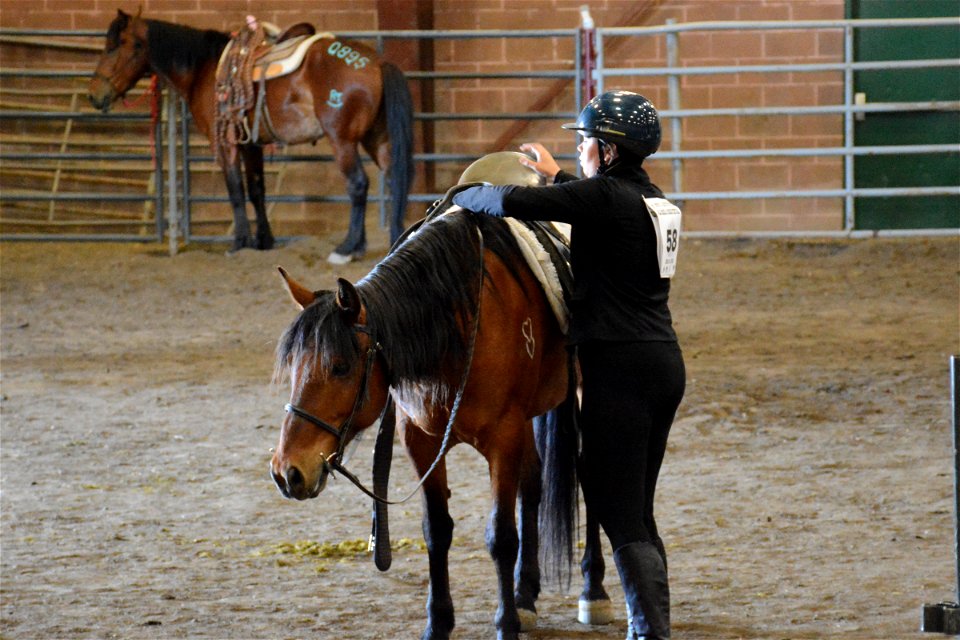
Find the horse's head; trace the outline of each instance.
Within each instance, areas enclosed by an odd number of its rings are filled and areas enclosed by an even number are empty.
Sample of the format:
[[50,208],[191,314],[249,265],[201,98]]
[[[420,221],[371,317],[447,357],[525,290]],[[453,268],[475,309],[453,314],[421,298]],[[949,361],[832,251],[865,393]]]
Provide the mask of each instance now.
[[118,15],[110,24],[106,38],[106,45],[89,85],[88,97],[95,108],[107,112],[114,101],[121,97],[147,73],[149,66],[147,39],[147,23],[137,15],[133,17],[118,9]]
[[304,499],[316,497],[322,490],[332,469],[339,465],[346,445],[358,432],[374,423],[386,403],[388,388],[378,344],[365,325],[366,311],[357,291],[351,283],[340,278],[337,291],[312,291],[300,285],[280,269],[287,290],[302,311],[281,338],[277,348],[277,378],[289,375],[291,393],[278,444],[271,462],[271,474],[282,494],[289,498]]

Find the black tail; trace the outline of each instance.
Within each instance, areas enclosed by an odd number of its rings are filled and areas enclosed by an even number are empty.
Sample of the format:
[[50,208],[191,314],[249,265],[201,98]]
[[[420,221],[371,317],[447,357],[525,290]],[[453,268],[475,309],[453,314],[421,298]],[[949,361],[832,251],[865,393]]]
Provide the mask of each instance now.
[[406,208],[409,191],[414,177],[413,150],[413,105],[406,78],[399,68],[387,61],[381,64],[383,80],[383,100],[386,111],[387,128],[391,143],[391,167],[388,177],[388,182],[393,202],[393,216],[391,220],[391,243],[397,239],[403,230],[403,219]]
[[577,424],[577,402],[575,373],[571,372],[571,379],[566,399],[558,407],[534,420],[534,428],[537,447],[542,463],[542,492],[539,518],[542,562],[545,576],[554,577],[565,588],[569,587],[573,556],[573,541],[578,523],[578,493],[577,464],[579,445],[579,436]]

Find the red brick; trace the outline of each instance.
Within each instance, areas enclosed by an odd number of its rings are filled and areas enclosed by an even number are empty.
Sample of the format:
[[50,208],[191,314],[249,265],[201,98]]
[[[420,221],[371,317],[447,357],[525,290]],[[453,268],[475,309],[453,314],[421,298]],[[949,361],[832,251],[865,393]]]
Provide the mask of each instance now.
[[780,162],[773,164],[762,164],[754,162],[738,167],[737,176],[737,186],[742,189],[749,190],[777,190],[789,188],[789,168],[786,163]]
[[792,11],[789,3],[785,2],[753,2],[748,4],[742,4],[737,6],[737,10],[738,20],[759,21],[790,20]]
[[759,57],[763,53],[764,34],[756,31],[737,32],[733,31],[721,31],[710,34],[710,57],[724,59],[747,59]]
[[840,20],[844,18],[844,2],[835,1],[813,0],[794,0],[791,2],[792,14],[792,19],[797,20]]
[[838,160],[829,164],[807,161],[795,160],[789,165],[790,175],[790,184],[795,188],[812,189],[841,188],[843,183],[843,169],[842,160]]
[[737,128],[738,135],[763,138],[770,137],[784,136],[790,134],[790,127],[788,118],[783,116],[746,116],[738,117]]
[[761,51],[763,55],[769,58],[781,58],[792,61],[800,62],[817,53],[817,38],[816,33],[809,31],[772,31],[763,33],[763,46]]
[[816,106],[816,86],[805,84],[791,84],[785,85],[784,84],[771,87],[762,87],[762,99],[757,103],[765,107],[776,106]]

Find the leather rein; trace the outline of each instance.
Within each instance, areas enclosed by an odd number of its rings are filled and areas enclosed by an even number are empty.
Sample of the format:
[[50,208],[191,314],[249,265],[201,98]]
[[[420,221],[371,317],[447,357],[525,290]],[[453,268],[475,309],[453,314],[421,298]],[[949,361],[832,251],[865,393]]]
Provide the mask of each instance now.
[[[373,367],[377,354],[382,352],[382,346],[376,339],[366,325],[355,325],[355,330],[370,336],[371,343],[366,352],[364,372],[356,394],[351,412],[339,428],[290,403],[285,404],[285,411],[316,426],[337,438],[338,444],[336,452],[324,458],[323,464],[330,476],[337,470],[361,491],[377,502],[385,505],[406,503],[416,494],[444,457],[449,448],[454,425],[468,379],[474,353],[479,326],[484,270],[484,242],[482,232],[478,224],[477,229],[480,261],[478,293],[465,364],[437,457],[409,494],[401,500],[392,501],[368,488],[352,473],[345,467],[342,461],[343,453],[354,429],[353,422],[362,405],[367,393]],[[388,409],[391,400],[388,396],[381,419]]]

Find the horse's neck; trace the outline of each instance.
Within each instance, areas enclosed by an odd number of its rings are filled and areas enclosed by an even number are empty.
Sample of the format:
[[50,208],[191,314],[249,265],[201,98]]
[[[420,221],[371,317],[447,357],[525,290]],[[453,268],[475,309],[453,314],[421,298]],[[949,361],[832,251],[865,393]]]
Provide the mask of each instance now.
[[[148,28],[150,66],[152,70],[167,81],[179,94],[190,102],[192,97],[209,72],[205,72],[206,68],[212,65],[214,69],[219,57],[229,40],[225,40],[224,45],[214,50],[204,45],[204,32],[193,28],[154,20],[147,20]],[[196,40],[196,47],[190,47],[191,55],[180,58],[185,52],[177,49],[183,46],[183,37],[186,33]]]

